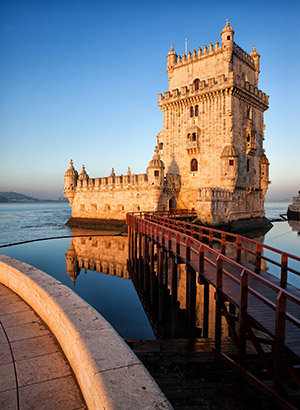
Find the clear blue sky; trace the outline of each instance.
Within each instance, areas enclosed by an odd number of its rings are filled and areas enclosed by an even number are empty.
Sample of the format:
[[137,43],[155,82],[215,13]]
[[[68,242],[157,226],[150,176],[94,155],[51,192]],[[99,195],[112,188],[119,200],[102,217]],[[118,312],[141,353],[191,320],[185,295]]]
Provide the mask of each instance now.
[[193,1],[157,1],[35,0],[0,0],[0,191],[15,191],[42,198],[56,198],[62,194],[64,173],[71,158],[79,172],[83,163],[91,177],[107,176],[114,166],[116,174],[126,173],[128,165],[136,173],[143,173],[152,157],[157,135],[162,128],[162,113],[157,106],[157,94],[167,91],[166,57],[172,42],[177,53],[182,55],[186,36],[189,51],[220,40],[220,34],[228,18],[235,32],[235,42],[247,52],[251,52],[254,43],[261,56],[261,68],[259,88],[270,95],[270,107],[265,116],[265,149],[270,162],[270,178],[272,182],[267,199],[291,198],[300,188],[300,156],[299,109],[300,73],[299,40],[300,14],[299,1],[220,1],[210,2]]

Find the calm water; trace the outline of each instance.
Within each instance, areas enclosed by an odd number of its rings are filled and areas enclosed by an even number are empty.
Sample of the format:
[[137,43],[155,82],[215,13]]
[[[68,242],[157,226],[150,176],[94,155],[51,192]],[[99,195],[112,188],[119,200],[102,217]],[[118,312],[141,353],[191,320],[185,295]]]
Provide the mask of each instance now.
[[[128,275],[126,263],[128,252],[126,237],[94,237],[54,239],[23,244],[0,248],[0,252],[28,263],[46,272],[73,289],[104,316],[123,337],[134,338],[154,339],[155,335],[150,324],[136,290]],[[64,225],[71,215],[70,206],[66,203],[41,203],[39,204],[0,204],[0,224],[1,228],[0,245],[10,244],[43,238],[53,238],[65,236],[72,236],[72,230]],[[265,243],[271,246],[299,256],[300,252],[300,226],[290,226],[287,221],[273,223],[273,228],[262,238]],[[281,202],[266,203],[266,214],[269,219],[277,219],[280,214],[285,214],[289,203]],[[184,299],[180,303],[184,306]]]

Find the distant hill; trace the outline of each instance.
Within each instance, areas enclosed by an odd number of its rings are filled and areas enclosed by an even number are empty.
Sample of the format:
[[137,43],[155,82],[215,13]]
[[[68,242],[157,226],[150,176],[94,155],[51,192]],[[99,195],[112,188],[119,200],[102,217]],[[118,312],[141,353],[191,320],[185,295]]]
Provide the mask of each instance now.
[[10,203],[14,202],[40,202],[40,200],[39,199],[28,196],[27,196],[23,194],[12,192],[0,192],[0,202]]

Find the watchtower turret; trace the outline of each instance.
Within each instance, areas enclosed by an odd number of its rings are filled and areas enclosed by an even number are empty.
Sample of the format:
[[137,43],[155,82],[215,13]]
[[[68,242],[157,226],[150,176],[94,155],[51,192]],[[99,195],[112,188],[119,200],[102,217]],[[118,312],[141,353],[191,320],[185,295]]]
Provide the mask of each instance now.
[[167,71],[168,73],[172,69],[175,64],[177,60],[177,55],[175,51],[174,50],[173,43],[171,46],[171,49],[167,56]]
[[156,145],[155,150],[155,152],[152,159],[149,163],[148,167],[147,168],[147,173],[149,185],[154,185],[158,187],[162,186],[164,181],[164,169],[165,167],[163,162],[160,158],[158,147]]
[[224,51],[225,60],[228,62],[232,61],[231,60],[234,44],[234,31],[229,24],[229,22],[227,18],[226,25],[222,31],[221,34],[222,47]]
[[72,158],[70,161],[70,165],[67,171],[65,172],[64,177],[64,191],[63,191],[65,195],[68,199],[71,205],[72,205],[73,199],[74,199],[76,184],[77,186],[78,172],[74,169]]

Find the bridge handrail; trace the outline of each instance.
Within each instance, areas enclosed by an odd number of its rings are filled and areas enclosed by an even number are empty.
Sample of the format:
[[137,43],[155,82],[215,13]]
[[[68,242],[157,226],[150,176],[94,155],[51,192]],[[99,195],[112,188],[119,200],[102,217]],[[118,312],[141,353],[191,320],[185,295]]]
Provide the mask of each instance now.
[[[193,243],[198,250],[201,246],[217,257],[217,260],[225,261],[230,264],[237,267],[241,270],[241,277],[242,274],[253,277],[256,280],[275,291],[282,299],[283,297],[300,306],[300,299],[299,299],[285,289],[273,283],[262,277],[257,273],[243,266],[237,262],[231,259],[207,245],[186,234],[165,226],[153,221],[154,220],[145,219],[135,220],[139,216],[137,215],[128,214],[127,223],[129,225],[136,229],[140,229],[141,233],[148,234],[153,237],[158,234],[160,229],[166,230],[176,237],[183,238],[185,241],[190,240],[190,245]],[[250,293],[273,310],[277,312],[279,302],[275,303],[270,300],[251,287],[247,285],[247,290],[246,294]],[[300,328],[300,320],[289,313],[285,309],[282,313],[286,319],[293,323],[296,326]],[[222,273],[223,273],[232,280],[233,278],[231,274],[224,269],[222,269]],[[197,250],[190,246],[190,251],[197,253]],[[208,261],[215,266],[218,265],[212,261],[208,260]],[[140,227],[139,224],[141,220],[145,223]],[[146,227],[148,224],[148,232],[146,232]],[[185,245],[184,241],[182,245]],[[241,280],[239,282],[241,286]]]
[[[148,212],[139,214],[146,219],[155,220],[159,221],[164,224],[168,224],[174,226],[176,225],[185,232],[189,231],[195,233],[197,233],[208,239],[211,245],[213,241],[218,242],[225,248],[225,245],[233,246],[236,250],[237,256],[237,260],[240,259],[241,251],[244,251],[256,257],[256,270],[259,271],[260,269],[262,259],[272,264],[281,268],[281,286],[284,287],[287,283],[287,272],[300,276],[300,272],[289,266],[288,265],[288,259],[300,262],[300,257],[286,252],[281,251],[268,245],[263,244],[241,235],[235,234],[204,226],[192,224],[184,221],[180,221],[169,218],[162,217],[154,213]],[[262,249],[266,249],[276,254],[281,255],[281,263],[280,263],[273,259],[267,257],[262,254]],[[256,246],[256,252],[242,246],[242,241]],[[229,242],[225,239],[229,237],[235,240],[235,242]],[[221,235],[221,238],[214,236],[216,234]],[[208,232],[208,235],[204,232]]]

